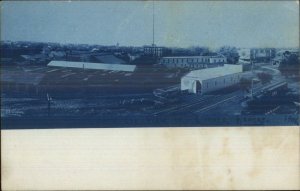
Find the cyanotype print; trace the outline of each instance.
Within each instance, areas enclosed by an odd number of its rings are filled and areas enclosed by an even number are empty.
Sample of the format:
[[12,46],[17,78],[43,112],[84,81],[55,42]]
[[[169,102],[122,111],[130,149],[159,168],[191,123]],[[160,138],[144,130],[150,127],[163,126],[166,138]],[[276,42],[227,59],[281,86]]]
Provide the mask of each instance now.
[[28,128],[124,127],[251,126],[290,126],[299,125],[300,90],[299,79],[299,1],[112,1],[3,1],[1,5],[1,121],[3,129]]

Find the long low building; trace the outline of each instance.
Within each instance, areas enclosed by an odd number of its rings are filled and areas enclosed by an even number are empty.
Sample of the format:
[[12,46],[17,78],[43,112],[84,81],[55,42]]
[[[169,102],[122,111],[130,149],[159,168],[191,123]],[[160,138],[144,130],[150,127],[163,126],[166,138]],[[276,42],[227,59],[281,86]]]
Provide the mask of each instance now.
[[225,56],[221,55],[217,55],[215,56],[190,56],[170,57],[164,57],[160,60],[160,64],[164,65],[167,67],[171,67],[188,68],[197,69],[206,68],[215,65],[227,64],[227,60]]
[[201,94],[213,91],[234,85],[235,84],[239,83],[241,77],[242,71],[242,65],[235,65],[225,64],[224,66],[220,67],[210,68],[198,70],[195,70],[190,72],[181,78],[181,91],[185,90],[191,93],[194,93]]
[[61,61],[52,61],[46,66],[64,67],[79,68],[86,69],[90,69],[105,70],[118,71],[133,72],[136,68],[136,66],[134,65],[115,64],[99,63],[80,62]]

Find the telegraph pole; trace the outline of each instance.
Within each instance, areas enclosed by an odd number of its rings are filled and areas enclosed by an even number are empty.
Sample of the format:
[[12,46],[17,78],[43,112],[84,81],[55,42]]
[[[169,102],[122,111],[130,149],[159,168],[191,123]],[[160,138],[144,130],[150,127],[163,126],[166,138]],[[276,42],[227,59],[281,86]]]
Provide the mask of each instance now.
[[48,116],[50,116],[51,104],[52,98],[47,92],[47,106],[48,112]]
[[[254,78],[252,78],[251,81],[251,97],[253,100],[253,84]],[[253,67],[253,60],[251,60],[251,71],[253,76],[254,76]]]
[[152,44],[153,48],[155,44],[154,45],[155,40],[154,31],[155,33],[155,29],[154,26],[155,28],[155,23],[154,10],[154,0],[152,1],[153,3],[153,7],[152,5],[153,11],[153,15],[152,13],[153,18],[151,19],[153,19],[153,23],[151,24],[153,24],[152,29],[153,27],[153,35]]

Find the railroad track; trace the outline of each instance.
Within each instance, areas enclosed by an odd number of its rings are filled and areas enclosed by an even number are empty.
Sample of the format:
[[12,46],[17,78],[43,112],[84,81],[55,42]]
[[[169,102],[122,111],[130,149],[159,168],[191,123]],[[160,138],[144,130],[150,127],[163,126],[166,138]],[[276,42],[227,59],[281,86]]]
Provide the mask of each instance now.
[[217,106],[225,102],[236,98],[236,99],[241,100],[242,98],[242,96],[240,95],[235,95],[230,97],[229,97],[225,99],[223,99],[219,101],[218,102],[213,104],[206,107],[204,107],[196,111],[198,113],[202,113],[216,107]]
[[[166,114],[176,113],[187,112],[197,109],[196,113],[202,113],[211,109],[212,109],[225,102],[234,99],[238,101],[238,102],[243,100],[244,99],[243,95],[245,95],[240,91],[236,91],[231,93],[223,95],[205,95],[200,97],[196,97],[192,98],[192,102],[177,105],[173,107],[161,110],[157,112],[153,113],[153,115]],[[254,93],[259,91],[261,90],[266,86],[261,86],[253,88]],[[272,85],[273,85],[277,83],[272,83]]]
[[184,112],[194,110],[196,107],[197,109],[197,113],[200,113],[211,109],[219,105],[220,104],[235,98],[241,98],[241,95],[236,92],[235,92],[227,94],[215,96],[205,100],[201,102],[196,103],[187,107],[183,108],[177,111],[180,112]]
[[182,112],[187,109],[189,109],[196,106],[200,104],[202,104],[210,100],[212,100],[216,98],[223,96],[221,95],[214,96],[212,95],[204,95],[206,96],[202,96],[197,99],[198,98],[193,98],[193,101],[189,103],[181,104],[170,108],[164,109],[160,111],[153,113],[153,115],[163,114],[167,114],[172,113]]

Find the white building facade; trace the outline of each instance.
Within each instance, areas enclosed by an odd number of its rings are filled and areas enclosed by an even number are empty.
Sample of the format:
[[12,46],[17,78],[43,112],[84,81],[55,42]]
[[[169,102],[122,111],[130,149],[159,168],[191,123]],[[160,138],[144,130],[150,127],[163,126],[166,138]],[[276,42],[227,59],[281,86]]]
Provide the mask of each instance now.
[[167,66],[165,67],[174,68],[178,67],[181,68],[188,68],[197,69],[206,68],[210,66],[211,65],[218,65],[225,64],[227,63],[227,59],[223,55],[219,55],[217,56],[190,56],[170,57],[164,57],[160,60],[160,64]]
[[200,94],[204,94],[213,91],[225,88],[236,84],[239,83],[242,73],[242,65],[233,65],[225,64],[224,66],[220,67],[210,68],[198,70],[195,70],[190,72],[181,78],[181,90],[183,91],[187,91],[190,93]]
[[154,45],[150,46],[144,46],[144,54],[150,56],[158,57],[162,57],[164,49],[163,47],[158,47]]

